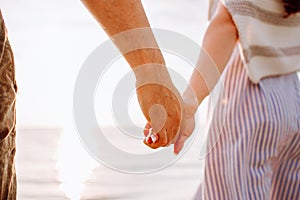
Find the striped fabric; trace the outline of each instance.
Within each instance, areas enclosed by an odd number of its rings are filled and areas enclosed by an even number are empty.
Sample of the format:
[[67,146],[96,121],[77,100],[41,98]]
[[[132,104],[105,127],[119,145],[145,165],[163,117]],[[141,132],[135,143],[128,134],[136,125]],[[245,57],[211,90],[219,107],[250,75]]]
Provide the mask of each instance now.
[[204,181],[199,189],[195,199],[216,200],[250,200],[254,199],[265,200],[296,200],[300,199],[300,84],[296,73],[269,78],[262,79],[258,84],[254,84],[249,78],[238,51],[236,49],[231,60],[224,71],[224,90],[221,94],[218,102],[209,133],[209,137],[205,162]]
[[258,83],[261,78],[274,75],[286,74],[300,70],[300,14],[295,15],[287,18],[283,18],[284,9],[281,0],[222,0],[232,17],[238,31],[240,43],[240,48],[243,61],[247,69],[248,74],[250,78],[254,83]]

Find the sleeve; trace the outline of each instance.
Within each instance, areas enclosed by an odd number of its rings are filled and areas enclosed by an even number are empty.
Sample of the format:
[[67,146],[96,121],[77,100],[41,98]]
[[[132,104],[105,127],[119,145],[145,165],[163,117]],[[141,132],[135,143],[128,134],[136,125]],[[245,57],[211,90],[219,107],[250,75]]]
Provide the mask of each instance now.
[[0,86],[1,84],[0,91],[0,142],[6,138],[14,129],[15,127],[16,117],[15,113],[16,97],[17,89],[14,76],[14,66],[12,54],[11,50],[9,45],[6,45],[2,56],[0,62],[1,60],[0,69]]
[[208,20],[211,20],[214,15],[215,14],[219,3],[222,3],[225,7],[226,5],[225,1],[227,0],[209,0],[209,7],[208,16]]
[[208,16],[208,20],[211,20],[215,13],[219,2],[219,0],[209,0],[209,5]]

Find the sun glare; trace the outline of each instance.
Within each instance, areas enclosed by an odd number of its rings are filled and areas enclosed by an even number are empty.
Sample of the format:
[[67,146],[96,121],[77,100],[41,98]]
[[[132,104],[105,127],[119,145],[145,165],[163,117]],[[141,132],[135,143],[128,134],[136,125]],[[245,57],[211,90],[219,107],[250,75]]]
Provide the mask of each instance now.
[[57,163],[56,167],[58,171],[59,181],[61,181],[60,189],[64,192],[66,196],[72,200],[79,200],[82,192],[85,186],[85,182],[89,179],[93,169],[95,169],[99,164],[88,154],[80,143],[80,141],[76,134],[76,131],[71,126],[64,129],[61,136],[59,141],[57,159]]

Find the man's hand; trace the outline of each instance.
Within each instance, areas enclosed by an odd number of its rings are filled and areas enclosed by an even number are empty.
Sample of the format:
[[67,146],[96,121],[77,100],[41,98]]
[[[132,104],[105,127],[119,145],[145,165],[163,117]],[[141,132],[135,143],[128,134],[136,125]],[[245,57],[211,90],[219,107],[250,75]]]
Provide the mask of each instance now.
[[150,127],[157,136],[157,141],[153,142],[149,142],[144,139],[144,143],[151,148],[165,147],[173,143],[177,140],[181,121],[182,113],[182,100],[178,92],[174,86],[172,87],[156,83],[151,83],[137,88],[137,94],[140,106],[148,122],[145,128],[144,132],[145,136],[149,134]]
[[[166,146],[175,141],[179,129],[179,125],[181,121],[181,98],[177,90],[173,85],[165,66],[165,62],[162,54],[152,32],[141,1],[139,0],[116,0],[112,1],[96,0],[81,0],[93,16],[94,16],[122,53],[135,73],[137,81],[137,92],[140,105],[143,112],[148,122],[153,126],[153,130],[158,134],[158,141],[152,144],[145,143],[152,148],[157,148],[161,146]],[[141,68],[140,67],[148,64],[149,68]],[[153,65],[162,65],[157,68]]]

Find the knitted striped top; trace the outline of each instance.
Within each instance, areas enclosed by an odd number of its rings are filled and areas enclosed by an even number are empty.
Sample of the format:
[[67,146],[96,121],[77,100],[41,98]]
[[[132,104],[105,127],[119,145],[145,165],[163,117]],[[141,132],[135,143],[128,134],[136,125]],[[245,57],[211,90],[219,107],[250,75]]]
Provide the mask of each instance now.
[[238,31],[239,37],[239,44],[242,58],[245,66],[246,66],[249,78],[255,83],[258,83],[264,77],[291,73],[292,72],[300,71],[300,16],[299,14],[284,18],[284,8],[281,0],[222,0],[232,17]]

